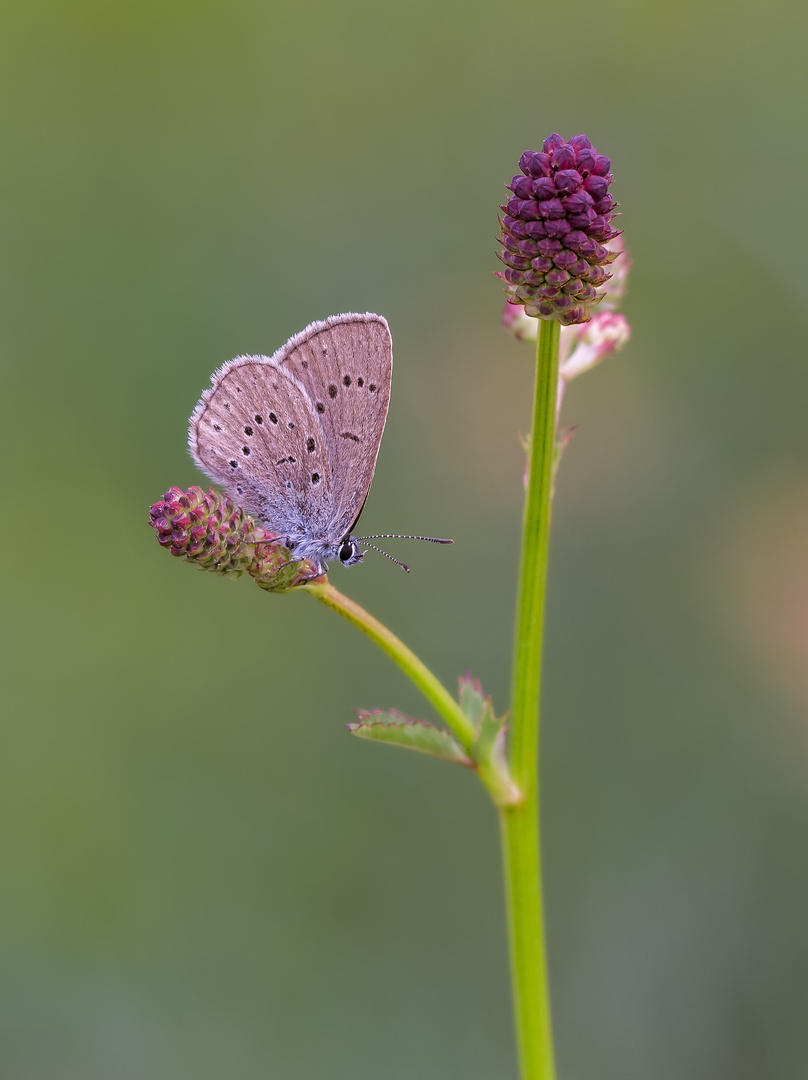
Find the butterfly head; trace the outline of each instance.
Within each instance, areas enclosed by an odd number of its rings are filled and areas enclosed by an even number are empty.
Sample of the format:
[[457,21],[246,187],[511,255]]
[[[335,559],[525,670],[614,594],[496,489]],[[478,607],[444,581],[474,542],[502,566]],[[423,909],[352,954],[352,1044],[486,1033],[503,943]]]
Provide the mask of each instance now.
[[343,539],[338,551],[338,556],[342,564],[346,566],[352,566],[362,561],[365,553],[361,551],[358,542],[350,535]]
[[293,555],[292,561],[310,559],[316,564],[321,574],[327,573],[327,562],[337,557],[346,568],[362,562],[367,552],[360,547],[361,542],[366,549],[373,549],[392,561],[409,573],[410,568],[392,555],[368,541],[377,537],[386,537],[424,540],[435,543],[448,544],[453,540],[439,538],[398,534],[378,534],[358,538],[349,533],[338,543],[330,543],[323,539],[313,539],[302,533],[286,538],[286,546]]

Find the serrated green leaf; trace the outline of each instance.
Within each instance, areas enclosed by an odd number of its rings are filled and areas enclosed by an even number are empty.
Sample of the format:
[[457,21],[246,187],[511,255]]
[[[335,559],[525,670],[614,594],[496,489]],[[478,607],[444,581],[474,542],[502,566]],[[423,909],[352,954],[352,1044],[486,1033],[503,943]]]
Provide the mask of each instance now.
[[496,805],[503,807],[517,805],[523,801],[523,796],[513,780],[507,761],[505,741],[505,718],[497,719],[489,706],[485,712],[478,728],[478,735],[472,750],[478,773],[488,788]]
[[359,737],[387,743],[468,766],[473,764],[450,733],[430,723],[408,717],[395,710],[376,710],[370,711],[358,710],[358,721],[347,725],[350,732]]
[[505,717],[497,718],[493,708],[492,699],[485,695],[480,682],[468,672],[459,679],[459,701],[464,712],[476,728],[476,735],[471,752],[474,763],[479,775],[489,790],[496,805],[501,807],[517,805],[523,797],[513,780],[508,766],[505,744]]
[[458,679],[458,697],[461,708],[470,721],[476,726],[480,723],[486,709],[486,705],[491,706],[490,699],[486,699],[480,681],[472,676],[469,670]]
[[503,720],[498,720],[495,716],[489,700],[486,706],[478,727],[478,734],[474,744],[475,759],[480,761],[489,759],[495,751],[495,746],[498,740],[504,741],[504,731]]

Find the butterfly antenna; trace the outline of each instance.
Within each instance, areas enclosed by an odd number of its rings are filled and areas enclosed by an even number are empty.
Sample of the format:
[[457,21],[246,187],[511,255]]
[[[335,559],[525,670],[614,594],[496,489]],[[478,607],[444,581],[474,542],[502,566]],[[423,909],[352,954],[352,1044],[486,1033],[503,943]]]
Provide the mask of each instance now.
[[[408,573],[410,572],[410,567],[375,545],[371,544],[365,545],[383,555],[395,563]],[[358,540],[360,538],[354,538]]]
[[354,537],[358,541],[365,541],[370,539],[383,538],[394,538],[409,539],[425,541],[441,544],[449,544],[454,543],[452,539],[410,535],[404,534],[372,534],[368,536]]

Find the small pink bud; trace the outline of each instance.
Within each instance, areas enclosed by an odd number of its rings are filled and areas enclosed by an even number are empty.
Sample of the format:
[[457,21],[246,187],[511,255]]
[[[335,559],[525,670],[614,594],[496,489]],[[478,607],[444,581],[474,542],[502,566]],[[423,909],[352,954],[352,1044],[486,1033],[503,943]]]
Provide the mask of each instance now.
[[308,561],[290,561],[290,553],[278,537],[262,528],[227,496],[210,489],[207,493],[194,485],[186,491],[173,486],[166,492],[163,499],[150,508],[149,522],[157,533],[158,542],[177,557],[181,557],[202,569],[225,575],[239,576],[246,571],[260,587],[269,591],[284,591],[301,582],[316,577],[316,567]]
[[543,145],[543,152],[549,155],[555,150],[564,145],[564,138],[556,132],[545,139]]
[[600,311],[595,314],[589,323],[583,324],[575,330],[576,341],[572,350],[562,364],[559,372],[562,379],[568,381],[595,366],[611,353],[617,351],[624,346],[630,337],[630,327],[624,315],[607,311]]

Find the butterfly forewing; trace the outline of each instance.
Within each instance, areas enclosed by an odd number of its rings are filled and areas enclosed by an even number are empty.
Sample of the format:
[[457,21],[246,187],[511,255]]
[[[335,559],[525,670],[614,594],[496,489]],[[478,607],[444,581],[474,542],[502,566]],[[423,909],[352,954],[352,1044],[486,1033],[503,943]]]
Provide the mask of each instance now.
[[321,323],[314,323],[290,342],[274,358],[283,369],[291,372],[307,390],[320,420],[331,466],[334,498],[329,533],[334,541],[341,539],[354,523],[362,508],[372,481],[389,405],[392,369],[392,343],[386,320],[370,313],[335,316]]

